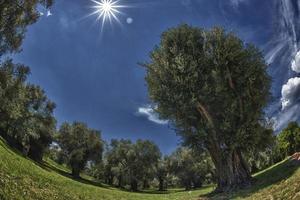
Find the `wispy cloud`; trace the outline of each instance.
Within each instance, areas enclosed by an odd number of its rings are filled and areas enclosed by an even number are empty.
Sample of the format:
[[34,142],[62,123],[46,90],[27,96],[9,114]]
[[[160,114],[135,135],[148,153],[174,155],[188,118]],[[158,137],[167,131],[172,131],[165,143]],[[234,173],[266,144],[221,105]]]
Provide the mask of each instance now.
[[138,110],[137,114],[140,116],[146,116],[150,122],[151,121],[154,122],[154,123],[163,125],[168,124],[168,121],[167,120],[163,120],[159,119],[159,116],[158,115],[150,105],[146,105],[148,106],[138,108]]
[[273,78],[273,84],[274,88],[273,95],[275,97],[274,102],[270,105],[268,115],[274,119],[275,123],[275,130],[279,131],[287,125],[291,121],[299,120],[300,102],[300,78],[295,74],[300,72],[300,60],[299,37],[300,24],[299,21],[299,10],[300,2],[295,0],[295,2],[283,0],[278,0],[276,3],[277,10],[276,15],[276,22],[277,26],[275,30],[276,34],[270,39],[269,45],[265,52],[266,52],[265,57],[268,64],[270,64],[270,72]]
[[298,73],[300,73],[300,51],[298,51],[295,56],[295,57],[292,61],[292,65],[291,66],[292,70]]

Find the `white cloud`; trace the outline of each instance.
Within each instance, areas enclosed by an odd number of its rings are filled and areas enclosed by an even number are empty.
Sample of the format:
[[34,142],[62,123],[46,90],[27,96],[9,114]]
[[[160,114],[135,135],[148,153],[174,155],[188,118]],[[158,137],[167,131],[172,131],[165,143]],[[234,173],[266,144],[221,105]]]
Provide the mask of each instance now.
[[169,123],[168,122],[167,120],[160,120],[158,115],[151,106],[145,106],[147,107],[142,107],[138,108],[138,114],[140,115],[145,116],[149,119],[148,120],[158,124],[164,125]]
[[295,56],[295,57],[292,61],[292,65],[291,66],[292,70],[298,73],[300,73],[300,51],[298,51],[296,55]]
[[300,79],[299,77],[295,77],[288,80],[288,82],[284,85],[283,85],[281,93],[282,93],[281,104],[282,102],[282,110],[284,110],[289,107],[294,105],[300,98]]

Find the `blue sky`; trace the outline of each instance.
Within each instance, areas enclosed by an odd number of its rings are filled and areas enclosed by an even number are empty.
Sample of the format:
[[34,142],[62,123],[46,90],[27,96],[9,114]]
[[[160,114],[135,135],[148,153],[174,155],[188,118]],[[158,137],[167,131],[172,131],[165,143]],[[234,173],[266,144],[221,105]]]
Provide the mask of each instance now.
[[[170,153],[180,143],[180,139],[168,124],[158,119],[148,106],[150,102],[147,95],[147,88],[144,80],[145,70],[136,63],[147,61],[149,53],[160,40],[160,34],[168,28],[184,23],[207,28],[217,25],[223,26],[228,30],[236,32],[244,41],[254,43],[262,49],[269,58],[279,56],[274,51],[278,24],[276,22],[279,16],[278,4],[270,0],[121,0],[119,4],[131,6],[127,8],[122,8],[123,15],[117,15],[122,25],[115,23],[105,25],[101,32],[101,22],[96,22],[96,16],[84,17],[92,12],[93,3],[88,0],[57,0],[50,11],[51,15],[47,16],[48,11],[40,9],[44,14],[37,23],[29,27],[23,46],[23,51],[15,57],[17,61],[26,64],[32,68],[31,82],[41,85],[45,90],[50,98],[57,103],[55,115],[59,123],[66,121],[82,121],[88,123],[91,127],[102,130],[103,138],[107,140],[114,138],[126,138],[134,140],[139,138],[154,140],[164,153]],[[275,121],[280,114],[281,87],[292,76],[290,74],[273,84],[273,92],[276,97],[270,112]],[[268,69],[277,81],[277,68],[283,69],[286,74],[290,68],[282,63]],[[280,62],[275,59],[271,64]],[[132,23],[126,23],[130,17]],[[293,57],[292,53],[288,59]]]

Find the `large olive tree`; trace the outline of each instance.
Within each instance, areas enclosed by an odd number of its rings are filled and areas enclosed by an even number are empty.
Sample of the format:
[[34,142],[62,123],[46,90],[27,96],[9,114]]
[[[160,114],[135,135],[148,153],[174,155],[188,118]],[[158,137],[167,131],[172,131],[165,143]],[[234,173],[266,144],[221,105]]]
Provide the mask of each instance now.
[[220,28],[214,28],[210,31],[185,25],[174,28],[170,29],[163,33],[160,44],[151,52],[149,62],[144,64],[147,70],[146,79],[149,91],[149,95],[155,105],[156,110],[162,119],[168,119],[174,124],[187,143],[195,145],[199,148],[203,148],[209,151],[217,171],[217,191],[227,191],[239,187],[251,184],[251,176],[247,164],[243,159],[242,152],[254,147],[262,137],[261,125],[260,121],[263,117],[263,109],[266,105],[269,98],[270,78],[266,72],[267,66],[260,51],[252,45],[246,44],[233,34],[227,32]]

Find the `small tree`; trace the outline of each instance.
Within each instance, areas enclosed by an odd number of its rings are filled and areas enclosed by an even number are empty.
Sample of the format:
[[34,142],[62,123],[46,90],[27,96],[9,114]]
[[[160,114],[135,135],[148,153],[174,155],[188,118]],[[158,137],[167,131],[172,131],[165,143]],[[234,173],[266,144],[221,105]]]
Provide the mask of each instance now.
[[74,122],[73,124],[64,123],[61,127],[59,131],[58,142],[61,148],[63,153],[67,156],[67,163],[72,169],[72,174],[75,178],[79,178],[80,171],[82,171],[86,165],[88,161],[97,161],[101,160],[103,149],[103,143],[101,139],[101,132],[88,128],[86,124],[78,122]]
[[286,128],[277,136],[277,138],[279,149],[284,156],[284,157],[292,155],[292,154],[300,151],[300,128],[297,122],[290,122]]
[[[135,159],[136,161],[131,170],[133,173],[132,173],[136,180],[142,180],[143,182],[143,189],[145,189],[150,186],[148,185],[149,181],[154,179],[155,175],[155,170],[157,166],[158,162],[161,157],[161,153],[159,148],[154,142],[146,140],[138,140],[135,145],[134,147],[135,153]],[[137,166],[144,166],[139,168],[138,173],[134,173],[134,171],[135,167],[139,167]],[[137,190],[137,188],[133,187],[133,185],[131,185],[133,190]]]
[[150,97],[155,105],[156,110],[162,119],[167,119],[177,128],[179,133],[187,143],[194,143],[199,147],[208,150],[216,167],[217,173],[217,191],[229,191],[236,188],[251,185],[251,175],[247,164],[242,155],[243,151],[255,146],[262,135],[260,131],[255,131],[261,126],[260,122],[263,117],[263,108],[267,105],[269,98],[270,79],[267,73],[267,65],[260,51],[252,45],[246,44],[234,35],[219,28],[208,30],[183,25],[178,27],[170,29],[162,34],[161,43],[150,53],[150,62],[144,65],[147,71],[146,78]]
[[129,140],[112,140],[109,148],[105,155],[105,167],[107,170],[107,178],[111,183],[113,177],[118,181],[118,187],[122,187],[127,184],[134,191],[138,190],[139,184],[143,183],[145,185],[154,178],[155,174],[155,168],[161,155],[159,149],[153,142],[149,141],[138,140],[136,143],[133,143]]

